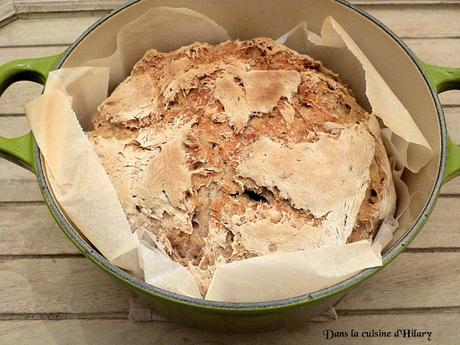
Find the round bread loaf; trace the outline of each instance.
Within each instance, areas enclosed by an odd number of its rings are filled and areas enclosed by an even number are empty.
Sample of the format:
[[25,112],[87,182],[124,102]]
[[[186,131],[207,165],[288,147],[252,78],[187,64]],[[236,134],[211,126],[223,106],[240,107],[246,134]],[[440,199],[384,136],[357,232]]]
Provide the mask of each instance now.
[[94,118],[94,129],[88,136],[115,188],[133,231],[143,229],[153,233],[158,247],[173,259],[191,271],[204,297],[217,265],[282,251],[293,251],[342,244],[363,239],[372,239],[384,218],[395,213],[396,196],[389,161],[380,136],[378,120],[359,106],[350,90],[335,74],[307,55],[301,55],[266,37],[244,41],[228,41],[215,46],[204,43],[196,43],[166,54],[150,49],[135,66],[131,73],[100,106]]

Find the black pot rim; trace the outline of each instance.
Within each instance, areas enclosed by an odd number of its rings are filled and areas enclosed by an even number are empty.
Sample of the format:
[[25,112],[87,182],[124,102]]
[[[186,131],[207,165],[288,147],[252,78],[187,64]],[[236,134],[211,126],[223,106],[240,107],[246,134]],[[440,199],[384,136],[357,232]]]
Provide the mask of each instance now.
[[[402,239],[390,250],[383,255],[383,266],[365,269],[359,273],[333,286],[308,294],[280,300],[263,302],[239,303],[209,301],[185,296],[164,290],[148,284],[113,265],[87,242],[83,239],[71,223],[65,218],[51,192],[47,183],[42,164],[42,158],[39,149],[34,139],[34,153],[37,179],[41,190],[49,209],[60,226],[69,239],[76,245],[85,256],[92,260],[95,264],[138,292],[155,298],[181,304],[192,308],[216,312],[237,313],[266,312],[297,307],[305,304],[319,301],[336,294],[347,291],[357,284],[368,278],[385,266],[401,253],[416,236],[428,218],[434,207],[441,186],[447,159],[447,132],[444,115],[438,96],[421,64],[417,58],[401,39],[382,23],[374,17],[344,0],[332,0],[353,10],[376,24],[395,40],[410,57],[424,78],[430,90],[437,110],[440,127],[441,145],[440,166],[435,184],[431,195],[422,213],[415,223]],[[98,26],[119,12],[140,1],[133,0],[117,8],[97,21],[91,26],[71,45],[66,50],[61,61],[57,64],[56,69],[60,68],[70,54],[86,36]]]

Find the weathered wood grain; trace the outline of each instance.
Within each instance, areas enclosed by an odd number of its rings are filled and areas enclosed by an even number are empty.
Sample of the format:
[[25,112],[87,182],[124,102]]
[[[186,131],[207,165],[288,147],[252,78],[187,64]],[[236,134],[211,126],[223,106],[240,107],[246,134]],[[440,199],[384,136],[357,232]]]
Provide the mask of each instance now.
[[49,12],[82,11],[105,10],[111,10],[127,1],[122,0],[84,0],[80,1],[76,0],[43,0],[45,1],[37,0],[14,0],[16,11],[19,14],[35,12]]
[[0,0],[0,27],[7,25],[14,17],[16,13],[12,0]]
[[[0,314],[16,313],[64,313],[127,312],[129,292],[120,284],[113,280],[84,258],[72,258],[62,258],[4,259],[0,265]],[[398,308],[440,308],[460,305],[460,295],[454,292],[460,284],[460,252],[439,252],[437,253],[403,253],[391,264],[381,272],[352,291],[338,306],[338,310],[374,310]]]
[[[415,54],[425,61],[432,64],[436,64],[441,66],[460,67],[460,40],[451,38],[452,39],[407,39],[403,41],[412,49]],[[460,105],[460,92],[456,91],[450,91],[442,94],[440,98],[444,105]]]
[[[77,11],[100,10],[110,10],[126,2],[123,0],[85,0],[81,1],[71,0],[14,0],[15,9],[18,14],[34,12],[48,12]],[[460,2],[457,0],[350,0],[350,2],[361,7],[366,7],[365,5],[379,6],[392,5],[409,5],[407,4],[416,5],[443,4],[455,4]]]
[[97,268],[85,258],[61,258],[51,259],[47,258],[27,259],[6,259],[0,260],[0,314],[11,313],[39,313],[43,312],[52,313],[62,312],[67,313],[128,312],[129,294],[126,288],[116,282]]
[[[409,5],[395,6],[372,6],[368,8],[364,6],[363,8],[390,27],[396,33],[403,38],[416,37],[434,37],[438,38],[457,37],[460,30],[460,22],[456,19],[460,14],[460,4],[452,4],[450,5],[435,5],[413,6]],[[89,26],[99,18],[101,14],[96,16],[89,12],[70,17],[51,17],[43,16],[36,18],[25,18],[17,20],[0,29],[0,46],[26,46],[70,44]],[[63,26],[70,30],[62,30]],[[394,15],[397,10],[399,15]],[[21,35],[16,34],[21,31]]]
[[460,144],[460,107],[456,107],[452,108],[448,107],[444,108],[444,112],[446,119],[449,134],[454,143]]
[[[80,253],[75,246],[67,239],[50,214],[45,204],[6,204],[0,205],[0,255],[32,255],[75,254]],[[452,198],[440,198],[432,215],[421,232],[409,247],[414,249],[421,248],[460,248],[460,222],[451,215],[460,209],[460,198]]]
[[[347,1],[356,5],[377,5],[375,6],[384,5],[393,5],[402,4],[407,5],[412,4],[410,5],[429,4],[453,4],[460,3],[460,0],[351,0]],[[17,1],[13,0],[15,2]]]
[[27,47],[12,47],[0,48],[0,64],[13,60],[27,58],[42,57],[57,54],[62,52],[68,47],[66,45],[56,46],[49,46]]
[[[455,107],[453,108],[445,108],[444,111],[446,118],[448,130],[449,135],[455,143],[460,144],[460,108]],[[460,177],[452,180],[443,186],[441,190],[441,194],[460,194]],[[451,209],[452,214],[456,214],[458,208],[456,209]],[[460,92],[457,92],[457,95],[460,95]]]
[[38,255],[69,254],[79,254],[79,251],[64,234],[58,226],[48,209],[44,204],[4,204],[0,206],[0,255]]
[[[31,201],[42,200],[42,199],[34,174],[3,159],[0,159],[0,202],[15,201]],[[23,135],[28,132],[29,126],[25,117],[23,116],[0,116],[0,136],[11,137]]]
[[2,158],[0,161],[0,202],[14,202],[19,201],[23,202],[34,201],[39,201],[43,200],[35,177],[33,173]]
[[[454,142],[460,145],[460,108],[448,108],[444,110],[446,118],[448,130],[449,135]],[[442,193],[447,194],[460,194],[460,176],[444,185],[442,189]],[[456,214],[457,210],[451,210],[452,214]]]
[[[0,47],[23,46],[58,45],[70,44],[88,27],[99,18],[99,16],[87,15],[83,14],[75,17],[58,18],[30,19],[19,19],[0,29]],[[17,35],[19,31],[21,34]]]
[[[338,320],[328,323],[310,323],[300,328],[256,334],[221,334],[198,330],[167,322],[161,322],[137,323],[124,320],[76,320],[54,321],[0,321],[0,336],[6,345],[20,344],[25,345],[84,345],[88,344],[107,345],[123,345],[127,344],[148,345],[152,344],[179,345],[201,344],[205,345],[228,344],[250,345],[255,344],[280,345],[335,344],[348,345],[363,344],[370,345],[421,344],[454,345],[458,344],[458,334],[457,330],[460,319],[460,313],[437,313],[428,314],[418,313],[407,315],[353,315],[341,316]],[[373,329],[395,332],[399,329],[413,329],[432,332],[431,340],[424,339],[390,338],[363,338],[361,333]],[[348,332],[353,329],[359,332],[360,338],[345,337],[326,340],[323,333],[327,329]]]
[[[357,5],[374,5],[378,6],[383,5],[396,5],[400,4],[409,5],[432,4],[453,4],[460,3],[460,0],[349,0],[350,3]],[[16,4],[16,0],[12,0],[15,2]]]
[[460,284],[460,252],[436,252],[432,253],[403,253],[391,264],[357,288],[351,291],[349,295],[339,304],[338,309],[381,309],[404,308],[454,306],[460,306],[460,294],[454,292]]
[[[3,159],[0,159],[0,202],[17,201],[33,201],[42,200],[42,198],[34,175],[29,171]],[[16,116],[12,117],[8,116],[0,116],[0,136],[12,137],[21,135],[27,133],[29,126],[25,117],[23,116],[20,117]]]
[[452,66],[460,66],[460,40],[455,38],[437,39],[428,38],[430,39],[407,39],[403,41],[419,56],[419,57],[427,62],[434,64]]
[[416,238],[410,245],[409,248],[460,248],[460,222],[456,218],[451,216],[460,210],[460,197],[440,197],[434,210],[426,224]]
[[9,137],[14,137],[23,135],[30,131],[30,127],[25,116],[2,116],[0,119],[0,136]]
[[370,6],[358,6],[381,21],[399,36],[403,38],[426,37],[434,37],[438,38],[453,37],[458,37],[460,26],[458,19],[460,8],[460,4],[454,4],[446,5],[446,4],[415,6],[407,2],[403,3],[402,1],[400,5],[384,6],[375,3]]
[[21,81],[13,84],[7,89],[0,99],[0,116],[5,115],[9,116],[12,115],[23,115],[24,111],[24,104],[34,99],[40,95],[43,89],[42,85],[33,82],[27,81]]

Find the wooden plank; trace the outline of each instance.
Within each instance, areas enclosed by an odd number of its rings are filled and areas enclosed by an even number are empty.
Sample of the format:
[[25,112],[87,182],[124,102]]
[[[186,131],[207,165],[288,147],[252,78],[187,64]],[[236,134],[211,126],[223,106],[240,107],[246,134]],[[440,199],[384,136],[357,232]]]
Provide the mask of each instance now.
[[[448,130],[449,135],[455,143],[460,144],[460,108],[455,107],[451,108],[444,109],[444,111],[446,118]],[[454,179],[450,181],[442,187],[441,194],[460,194],[460,177]],[[450,211],[454,214],[457,212],[454,208]],[[458,91],[456,96],[460,95]]]
[[[458,31],[459,23],[456,19],[460,1],[407,1],[403,0],[397,1],[376,0],[372,1],[350,1],[360,6],[359,7],[373,15],[382,21],[402,37],[444,37],[455,36]],[[126,2],[124,1],[76,1],[72,0],[62,1],[57,1],[15,0],[16,13],[21,14],[35,12],[44,13],[70,11],[107,11]],[[32,36],[24,35],[35,39],[36,31],[32,31]],[[45,31],[48,23],[42,19]],[[67,34],[58,29],[57,34]],[[58,22],[69,18],[57,18]],[[418,25],[422,21],[424,25]]]
[[460,40],[452,38],[440,39],[435,39],[430,38],[426,39],[407,39],[403,41],[422,59],[427,62],[434,64],[450,66],[460,66]]
[[[413,6],[409,5],[395,6],[373,6],[363,8],[387,25],[401,37],[457,37],[460,30],[460,23],[457,19],[460,14],[460,4],[455,5],[435,5]],[[101,16],[88,13],[81,13],[77,16],[67,17],[43,16],[36,18],[22,18],[11,23],[0,30],[0,46],[28,46],[66,44],[71,44],[81,33]],[[62,26],[69,29],[61,30]],[[16,34],[21,31],[21,35]]]
[[338,309],[353,310],[378,309],[436,307],[460,306],[460,295],[451,292],[456,291],[460,283],[460,265],[456,264],[460,261],[460,252],[435,252],[433,253],[403,253],[392,263],[383,270],[365,282],[359,287],[351,291],[349,295],[339,304]]
[[[460,223],[451,215],[457,213],[460,208],[460,201],[456,198],[447,198],[441,197],[438,202],[433,213],[424,229],[411,246],[414,248],[449,247],[460,247]],[[3,159],[0,159],[0,202],[29,202],[42,201],[43,199],[34,174]],[[442,189],[442,194],[460,194],[460,177],[446,184]],[[24,250],[21,254],[36,253],[41,247],[37,248],[36,244],[32,242],[28,243],[33,247],[23,247],[22,242],[15,250]],[[15,224],[21,229],[22,233],[27,233],[30,222]],[[45,233],[49,230],[45,227],[36,230]],[[24,210],[23,218],[28,216],[28,210]],[[43,220],[39,220],[39,224],[44,225],[48,224]],[[47,218],[49,224],[53,224],[52,218]],[[0,215],[5,212],[4,209],[0,209]],[[20,222],[22,218],[19,214],[17,220]],[[41,207],[45,210],[45,205],[35,207]],[[48,214],[46,209],[43,213]],[[10,235],[14,238],[14,234]],[[59,247],[60,244],[55,244]],[[14,222],[12,221],[10,227]]]
[[19,201],[23,202],[32,201],[42,201],[43,199],[36,180],[35,175],[31,172],[8,161],[0,157],[0,202],[6,202]]
[[[123,0],[84,0],[82,1],[70,0],[13,0],[18,14],[34,12],[49,12],[78,11],[101,10],[110,10],[126,2]],[[350,2],[361,7],[364,5],[369,5],[380,6],[400,4],[406,5],[409,4],[415,5],[438,4],[453,4],[460,3],[460,0],[350,0]]]
[[[75,254],[79,253],[78,249],[66,238],[50,214],[45,204],[5,204],[0,207],[0,255],[32,255]],[[416,239],[409,248],[460,248],[460,223],[450,215],[460,208],[460,198],[440,198],[430,219]]]
[[[17,166],[12,163],[0,158],[0,202],[15,201],[38,201],[43,200],[34,174],[21,167]],[[0,136],[12,137],[24,134],[28,131],[29,126],[25,117],[15,117],[2,116],[0,119]]]
[[[441,192],[441,194],[448,195],[456,195],[460,194],[460,177],[458,177],[450,181],[442,187]],[[452,210],[453,212],[456,210]]]
[[14,4],[17,12],[19,14],[35,12],[62,12],[85,11],[103,10],[108,11],[127,2],[123,0],[85,0],[81,1],[75,0],[43,0],[45,1],[37,0],[14,0]]
[[67,47],[67,45],[63,45],[59,46],[51,46],[29,47],[0,48],[0,64],[13,60],[19,59],[30,58],[42,57],[57,54],[63,52]]
[[[412,49],[415,54],[425,61],[434,64],[442,66],[460,67],[460,40],[451,38],[452,39],[407,39],[403,41]],[[440,97],[441,100],[444,105],[460,105],[460,93],[457,91],[444,92]]]
[[111,10],[127,1],[121,0],[84,0],[80,1],[74,0],[25,0],[14,0],[15,7],[18,14],[34,12],[54,12],[77,11],[107,10]]
[[28,122],[25,116],[2,116],[0,119],[0,136],[9,137],[14,137],[23,135],[30,131],[30,127]]
[[[351,345],[360,344],[375,344],[384,345],[426,343],[433,344],[454,345],[458,344],[458,324],[460,320],[460,313],[437,313],[428,314],[418,313],[406,315],[352,315],[340,316],[336,321],[325,323],[310,323],[300,328],[253,334],[235,334],[229,335],[194,329],[188,327],[167,322],[133,322],[125,320],[87,320],[39,321],[0,321],[0,336],[5,344],[38,345],[75,345],[96,344],[100,345],[129,344],[145,345],[150,344],[172,344],[177,345],[204,344],[237,344],[246,345],[253,344],[282,345],[331,344]],[[432,332],[430,340],[418,338],[365,338],[361,333],[372,329],[376,331],[381,330],[393,333],[400,329],[413,329]],[[348,332],[348,337],[325,339],[324,332],[328,329]],[[351,328],[359,332],[359,338],[350,337]]]
[[[363,5],[373,5],[377,6],[381,5],[385,6],[386,5],[395,5],[402,4],[407,5],[412,4],[410,5],[431,4],[455,4],[460,3],[460,0],[349,0],[347,1],[358,6]],[[13,1],[16,2],[16,0]]]
[[10,86],[4,93],[0,99],[0,116],[5,115],[23,115],[24,111],[24,105],[28,102],[34,99],[42,94],[43,86],[37,83],[32,82],[28,81],[19,81]]
[[455,107],[453,108],[446,108],[444,109],[444,113],[446,118],[447,126],[449,134],[453,142],[460,144],[460,109],[459,107]]
[[65,254],[79,254],[79,251],[64,234],[51,215],[47,207],[43,204],[4,204],[0,206],[0,255],[42,255]]
[[[440,98],[442,104],[447,105],[453,106],[456,105],[460,105],[460,93],[456,90],[452,91],[450,91],[442,93],[439,98]],[[454,66],[459,66],[457,65],[451,65]]]
[[406,2],[400,5],[384,6],[378,4],[370,6],[359,6],[363,9],[381,21],[399,36],[402,38],[425,37],[436,37],[440,38],[451,37],[457,37],[460,30],[460,23],[458,20],[460,13],[460,5],[447,4],[431,5],[415,6]]
[[460,222],[451,215],[456,214],[460,208],[460,198],[456,197],[440,197],[435,208],[428,221],[422,230],[411,244],[409,248],[460,248]]
[[[349,0],[347,1],[358,6],[361,5],[395,5],[402,4],[406,5],[410,4],[412,5],[429,4],[453,4],[460,3],[460,0]],[[13,1],[16,2],[16,0]]]
[[[19,19],[0,29],[0,47],[23,46],[54,45],[61,45],[70,44],[88,27],[99,18],[99,16],[87,15],[80,15],[75,17],[57,18],[31,19]],[[61,29],[66,27],[66,30]]]
[[[89,313],[104,312],[123,313],[127,311],[129,294],[126,288],[109,277],[84,258],[26,258],[0,261],[0,314],[17,313]],[[397,308],[442,308],[460,305],[460,295],[452,292],[457,290],[460,283],[460,266],[455,264],[460,260],[460,252],[439,252],[437,253],[403,253],[391,264],[381,272],[355,289],[340,303],[338,310],[375,310]]]
[[116,312],[128,312],[129,292],[125,287],[117,283],[106,274],[102,272],[85,258],[59,258],[51,259],[47,258],[33,259],[13,259],[0,260],[0,314],[11,313],[93,313]]
[[7,25],[9,22],[13,20],[16,13],[12,0],[0,0],[0,27]]
[[[5,204],[0,206],[0,255],[32,255],[41,254],[45,255],[62,254],[79,254],[78,249],[67,239],[50,214],[45,204]],[[410,246],[410,248],[460,248],[460,223],[452,216],[460,207],[460,198],[445,198],[441,197],[438,202],[434,211],[425,227]]]

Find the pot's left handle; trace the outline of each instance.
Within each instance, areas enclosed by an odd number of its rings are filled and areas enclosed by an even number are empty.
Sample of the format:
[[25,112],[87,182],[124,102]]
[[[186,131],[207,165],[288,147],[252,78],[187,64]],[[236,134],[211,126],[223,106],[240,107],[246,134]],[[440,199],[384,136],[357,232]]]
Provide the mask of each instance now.
[[[49,72],[53,69],[61,59],[64,54],[60,54],[42,58],[17,60],[8,62],[0,67],[0,95],[14,82],[23,80],[34,81],[44,85]],[[24,136],[13,138],[0,137],[0,155],[9,160],[30,170],[34,170],[33,147],[33,137],[31,131]]]
[[[439,94],[446,91],[453,90],[460,90],[460,68],[452,68],[437,66],[422,62],[423,65],[430,78],[432,85]],[[452,142],[449,137],[448,150],[447,165],[444,178],[444,183],[459,175],[460,175],[460,147]]]

